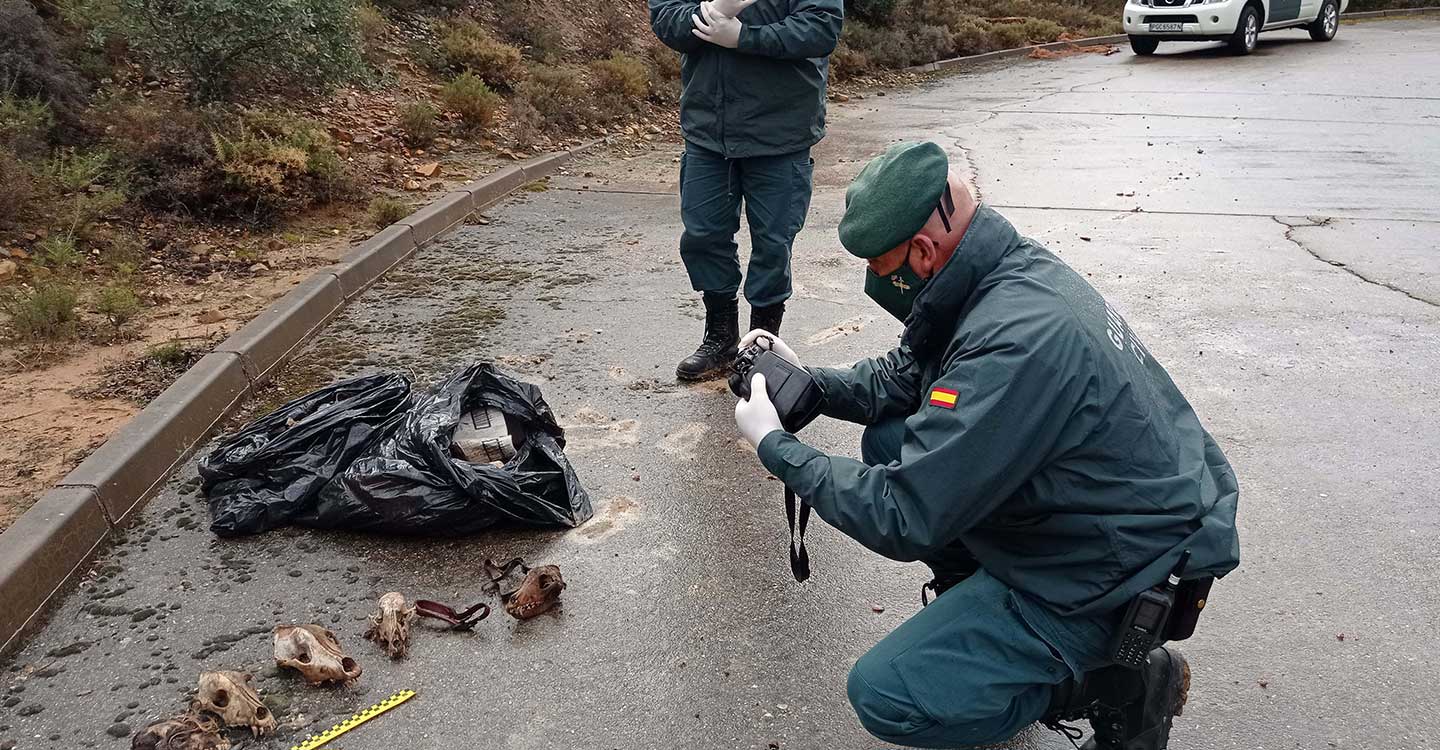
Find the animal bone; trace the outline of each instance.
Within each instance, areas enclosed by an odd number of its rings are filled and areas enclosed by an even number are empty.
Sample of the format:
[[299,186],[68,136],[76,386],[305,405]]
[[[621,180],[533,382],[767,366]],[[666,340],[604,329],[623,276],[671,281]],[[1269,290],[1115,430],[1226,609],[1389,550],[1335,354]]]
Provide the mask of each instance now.
[[214,718],[190,714],[153,723],[132,736],[132,750],[230,750],[230,742],[220,731],[220,726]]
[[410,622],[416,612],[415,607],[406,607],[405,597],[397,592],[390,592],[380,598],[378,611],[370,617],[370,627],[363,636],[380,644],[388,656],[395,658],[403,657],[408,649],[409,632]]
[[498,567],[490,560],[483,561],[484,570],[490,581],[486,589],[499,595],[507,613],[519,620],[530,619],[550,610],[559,603],[560,596],[566,585],[558,567],[554,565],[545,565],[532,569],[527,567],[521,558],[515,558]]
[[248,727],[256,738],[275,731],[276,721],[251,684],[250,674],[233,671],[202,672],[198,681],[197,697],[192,704],[192,711],[215,713],[227,727]]
[[308,684],[352,681],[361,675],[363,669],[354,659],[344,654],[334,634],[320,625],[278,625],[274,631],[274,658],[279,666],[299,670]]

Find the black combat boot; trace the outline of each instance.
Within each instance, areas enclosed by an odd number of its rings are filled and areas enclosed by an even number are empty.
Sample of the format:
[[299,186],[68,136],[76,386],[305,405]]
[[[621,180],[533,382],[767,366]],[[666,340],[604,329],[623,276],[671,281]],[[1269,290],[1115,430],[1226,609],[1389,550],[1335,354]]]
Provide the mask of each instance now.
[[766,307],[751,307],[749,330],[763,329],[777,336],[779,335],[780,328],[784,313],[785,306],[782,302]]
[[734,362],[739,337],[738,324],[738,307],[736,298],[707,293],[703,297],[706,310],[706,317],[704,337],[698,349],[678,365],[676,373],[678,379],[684,381],[700,380],[714,374],[722,373]]
[[1188,697],[1190,670],[1187,662],[1177,649],[1162,647],[1150,652],[1145,666],[1139,670],[1109,667],[1087,674],[1079,685],[1070,680],[1056,687],[1044,724],[1074,740],[1079,731],[1061,722],[1088,718],[1095,733],[1080,750],[1167,750],[1173,716],[1181,715]]

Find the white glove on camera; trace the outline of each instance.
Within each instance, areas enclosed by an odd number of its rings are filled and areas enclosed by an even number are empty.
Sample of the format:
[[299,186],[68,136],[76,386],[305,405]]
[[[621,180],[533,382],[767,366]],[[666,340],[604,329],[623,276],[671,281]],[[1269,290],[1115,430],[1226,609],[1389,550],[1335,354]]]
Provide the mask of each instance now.
[[756,373],[751,380],[751,395],[748,400],[742,399],[737,402],[735,409],[736,424],[741,434],[752,447],[757,449],[761,441],[772,432],[783,429],[779,415],[768,395],[764,374]]
[[768,341],[768,345],[763,343],[762,348],[768,348],[785,360],[799,368],[805,369],[795,352],[782,340],[777,336],[764,329],[755,329],[746,334],[739,342],[739,349],[743,349],[751,345],[763,335]]
[[700,39],[724,48],[733,49],[737,48],[743,25],[737,19],[723,15],[712,7],[712,3],[708,0],[700,4],[700,13],[692,16],[693,29],[692,33]]

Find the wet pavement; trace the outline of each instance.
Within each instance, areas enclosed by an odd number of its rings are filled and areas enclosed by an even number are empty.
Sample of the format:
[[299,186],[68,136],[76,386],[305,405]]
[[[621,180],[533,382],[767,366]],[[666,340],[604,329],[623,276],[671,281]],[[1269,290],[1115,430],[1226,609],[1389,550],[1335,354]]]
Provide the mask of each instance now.
[[[698,340],[701,311],[677,258],[676,146],[637,158],[583,163],[431,247],[365,294],[299,356],[283,380],[291,395],[346,375],[393,368],[427,383],[474,359],[489,358],[539,385],[569,430],[569,453],[597,506],[594,520],[571,532],[503,531],[460,540],[416,540],[290,530],[224,543],[211,536],[191,465],[178,474],[32,640],[0,667],[0,748],[127,747],[126,732],[180,711],[201,669],[248,669],[282,723],[280,736],[237,746],[283,749],[402,688],[420,691],[416,699],[332,744],[340,748],[873,748],[843,696],[849,664],[919,607],[920,566],[885,562],[825,527],[812,529],[813,580],[799,586],[788,575],[780,491],[733,432],[732,400],[719,385],[676,387],[672,367]],[[1243,567],[1217,587],[1200,633],[1184,646],[1197,672],[1188,711],[1177,722],[1172,748],[1440,748],[1440,691],[1429,670],[1440,657],[1440,494],[1434,486],[1440,459],[1440,121],[1440,23],[1409,21],[1346,25],[1332,44],[1313,44],[1297,31],[1265,36],[1255,56],[1229,58],[1204,45],[1168,45],[1154,58],[1088,56],[996,67],[834,107],[831,135],[817,151],[817,193],[797,249],[788,338],[808,363],[842,364],[893,346],[900,327],[863,299],[860,271],[834,241],[845,185],[864,159],[897,138],[931,138],[944,144],[989,202],[1090,277],[1171,371],[1235,464],[1242,482]],[[392,663],[360,636],[380,592],[466,604],[481,599],[481,560],[514,556],[560,565],[569,584],[561,613],[518,624],[499,611],[469,635],[416,626],[409,658]],[[309,689],[271,665],[269,628],[290,621],[330,626],[366,671],[351,687]],[[859,428],[821,421],[804,437],[831,452],[855,454]],[[1017,738],[1017,746],[1068,747],[1040,730]]]

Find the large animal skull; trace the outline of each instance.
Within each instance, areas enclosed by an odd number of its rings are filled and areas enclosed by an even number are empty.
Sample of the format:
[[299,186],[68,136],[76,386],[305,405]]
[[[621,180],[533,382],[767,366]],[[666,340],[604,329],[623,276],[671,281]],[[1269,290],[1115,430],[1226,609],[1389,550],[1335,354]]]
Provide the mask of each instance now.
[[278,665],[295,669],[301,672],[307,683],[314,684],[329,682],[349,682],[361,676],[362,668],[356,661],[343,653],[334,634],[320,625],[278,625],[274,631],[274,657]]
[[414,607],[406,607],[405,597],[397,592],[390,592],[380,598],[378,611],[370,617],[370,626],[364,635],[368,639],[380,644],[388,656],[395,658],[403,657],[407,653],[410,622],[416,612]]
[[263,703],[250,683],[250,674],[232,671],[204,672],[199,677],[197,695],[191,706],[193,711],[215,713],[227,727],[249,727],[255,737],[259,737],[274,731],[276,724],[275,718]]
[[559,603],[560,596],[566,585],[558,567],[554,565],[546,565],[531,569],[518,557],[499,567],[489,560],[484,561],[484,570],[490,582],[486,589],[499,595],[507,613],[516,618],[523,620],[535,617],[551,609]]
[[132,750],[230,750],[230,742],[220,731],[220,725],[212,718],[193,715],[186,715],[153,723],[132,736]]

